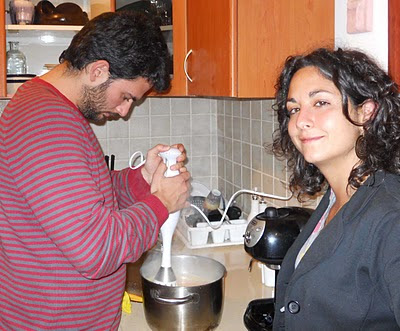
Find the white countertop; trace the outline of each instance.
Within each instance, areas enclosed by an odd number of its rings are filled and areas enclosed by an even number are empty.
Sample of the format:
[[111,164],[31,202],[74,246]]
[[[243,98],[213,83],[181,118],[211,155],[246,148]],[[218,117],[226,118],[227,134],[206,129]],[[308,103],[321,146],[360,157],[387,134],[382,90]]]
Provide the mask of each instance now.
[[[189,255],[198,255],[212,258],[224,264],[227,270],[227,274],[225,280],[225,291],[223,312],[220,324],[216,330],[220,331],[243,330],[247,330],[243,323],[243,316],[249,302],[254,299],[267,298],[272,298],[273,288],[263,285],[261,279],[261,270],[258,266],[258,263],[253,263],[252,271],[248,272],[248,267],[251,257],[244,250],[243,244],[239,245],[196,249],[187,248],[177,235],[175,234],[172,249],[172,255],[178,255],[182,254]],[[132,314],[123,313],[120,326],[120,331],[151,331],[147,324],[144,313],[143,306],[141,303],[132,302]],[[136,263],[129,265],[128,282],[131,281],[132,286],[139,286],[134,279],[137,275],[141,264],[144,259],[142,259]],[[136,293],[135,289],[130,292]]]

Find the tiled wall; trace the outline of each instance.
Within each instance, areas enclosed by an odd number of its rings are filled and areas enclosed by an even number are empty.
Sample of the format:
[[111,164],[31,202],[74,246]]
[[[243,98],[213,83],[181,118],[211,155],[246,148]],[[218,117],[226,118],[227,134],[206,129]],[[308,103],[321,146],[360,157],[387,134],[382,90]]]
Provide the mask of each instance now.
[[[285,162],[277,159],[269,152],[267,147],[272,143],[272,133],[276,126],[276,117],[272,109],[273,100],[249,100],[225,99],[217,101],[218,157],[218,187],[228,198],[241,189],[253,189],[257,187],[258,191],[270,194],[286,197],[291,195],[286,186],[288,178],[285,167]],[[251,195],[245,193],[238,195],[237,201],[239,206],[247,213],[250,209]],[[294,205],[300,205],[295,198],[288,201],[266,199],[269,204],[277,206]],[[315,201],[310,204],[315,206]]]
[[183,143],[187,150],[189,162],[187,166],[195,180],[200,182],[210,188],[217,188],[217,158],[216,109],[217,101],[203,98],[148,98],[142,103],[134,107],[129,119],[108,122],[102,126],[91,125],[98,137],[105,154],[116,154],[116,170],[127,166],[131,155],[136,151],[141,151],[145,153],[150,148],[159,143],[166,144]]

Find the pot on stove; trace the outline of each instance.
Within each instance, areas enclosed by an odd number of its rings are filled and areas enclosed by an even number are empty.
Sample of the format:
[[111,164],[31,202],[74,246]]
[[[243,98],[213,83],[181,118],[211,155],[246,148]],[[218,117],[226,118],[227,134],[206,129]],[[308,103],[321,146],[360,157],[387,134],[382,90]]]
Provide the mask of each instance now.
[[245,250],[255,259],[269,265],[280,265],[287,251],[293,243],[296,238],[309,218],[313,210],[308,208],[296,207],[287,207],[281,208],[267,207],[264,212],[257,215],[248,224],[244,237]]

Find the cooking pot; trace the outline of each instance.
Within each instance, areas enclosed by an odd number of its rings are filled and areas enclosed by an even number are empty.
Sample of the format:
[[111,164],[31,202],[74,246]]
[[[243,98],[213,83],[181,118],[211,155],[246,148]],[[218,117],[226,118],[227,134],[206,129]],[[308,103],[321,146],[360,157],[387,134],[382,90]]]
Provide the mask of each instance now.
[[244,238],[245,250],[254,258],[269,265],[280,265],[287,251],[293,243],[296,238],[309,218],[313,210],[308,208],[294,207],[274,208],[276,207],[267,207],[264,212],[257,215],[250,221],[245,232]]
[[224,295],[224,277],[226,273],[226,269],[222,264],[215,260],[210,258],[199,256],[180,255],[172,256],[171,262],[177,281],[177,286],[170,286],[159,284],[154,282],[154,278],[161,264],[161,254],[157,252],[150,253],[140,269],[142,283],[143,301],[146,321],[152,330],[189,330],[198,331],[215,329],[219,324],[222,316]]

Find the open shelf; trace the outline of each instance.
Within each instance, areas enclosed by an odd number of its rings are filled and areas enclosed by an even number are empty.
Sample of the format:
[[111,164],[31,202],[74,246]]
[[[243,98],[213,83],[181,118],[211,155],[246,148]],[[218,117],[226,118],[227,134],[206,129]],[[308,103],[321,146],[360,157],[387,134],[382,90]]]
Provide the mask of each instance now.
[[[6,30],[11,31],[25,31],[29,30],[30,31],[34,30],[43,31],[79,31],[84,26],[76,25],[26,25],[8,24],[10,25],[6,25]],[[162,26],[159,28],[163,31],[171,31],[172,29],[172,25],[168,25],[166,26]]]
[[10,25],[6,25],[6,30],[11,31],[28,31],[26,30],[32,31],[36,30],[41,31],[79,31],[82,27],[83,26],[69,25],[26,25],[8,24]]

